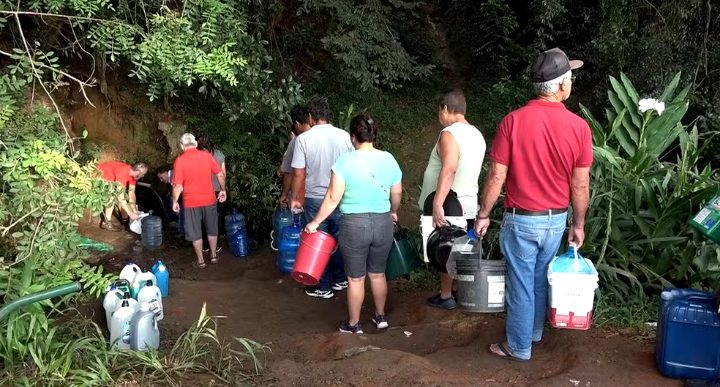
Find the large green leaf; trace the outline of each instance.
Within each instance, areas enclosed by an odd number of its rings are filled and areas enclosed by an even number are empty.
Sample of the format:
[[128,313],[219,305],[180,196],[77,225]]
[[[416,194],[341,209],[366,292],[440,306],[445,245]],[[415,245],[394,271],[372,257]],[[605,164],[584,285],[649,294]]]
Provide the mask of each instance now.
[[[610,77],[610,81],[611,85],[617,96],[624,106],[628,110],[632,123],[637,128],[642,127],[642,118],[640,115],[637,102],[634,102],[632,98],[629,96],[628,91],[624,86],[613,77]],[[632,90],[634,93],[634,88]]]
[[671,82],[667,85],[660,98],[660,100],[667,103],[670,102],[670,99],[673,95],[680,81],[681,77],[681,72],[678,72],[673,78]]

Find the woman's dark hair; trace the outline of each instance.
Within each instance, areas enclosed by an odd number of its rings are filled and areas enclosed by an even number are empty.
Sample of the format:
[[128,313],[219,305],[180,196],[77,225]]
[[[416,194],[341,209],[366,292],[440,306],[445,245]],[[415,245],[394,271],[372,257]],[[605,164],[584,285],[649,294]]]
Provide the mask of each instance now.
[[351,121],[350,126],[350,134],[355,137],[356,141],[360,143],[370,142],[374,142],[378,134],[378,124],[369,112],[363,112],[354,117]]
[[197,145],[198,150],[205,150],[212,154],[214,153],[215,149],[215,147],[213,143],[210,139],[208,135],[204,133],[203,133],[196,135],[198,147]]

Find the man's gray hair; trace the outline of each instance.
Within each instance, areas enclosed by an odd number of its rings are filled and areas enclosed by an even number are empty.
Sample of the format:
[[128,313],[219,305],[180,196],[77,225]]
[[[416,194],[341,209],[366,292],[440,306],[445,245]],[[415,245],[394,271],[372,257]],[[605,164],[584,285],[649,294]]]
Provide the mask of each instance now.
[[560,85],[564,80],[572,76],[572,72],[569,71],[564,74],[554,79],[548,81],[542,82],[537,82],[533,83],[533,87],[537,95],[551,95],[556,93],[559,91]]
[[182,146],[197,146],[197,142],[195,137],[193,134],[189,133],[184,133],[181,137],[180,142]]

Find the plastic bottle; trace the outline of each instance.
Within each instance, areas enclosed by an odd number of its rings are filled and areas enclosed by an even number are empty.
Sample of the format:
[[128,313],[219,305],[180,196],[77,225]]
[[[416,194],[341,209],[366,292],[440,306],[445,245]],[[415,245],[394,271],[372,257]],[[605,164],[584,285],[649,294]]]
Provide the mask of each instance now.
[[139,291],[137,299],[140,304],[148,304],[150,309],[155,314],[157,321],[163,320],[164,316],[162,301],[162,296],[159,287],[155,286],[153,280],[147,280],[145,286]]
[[160,289],[163,299],[168,297],[169,293],[169,286],[170,274],[166,265],[161,261],[159,260],[152,266],[151,271],[155,276],[157,281],[157,285]]
[[134,284],[135,276],[143,271],[136,265],[132,263],[128,263],[121,271],[119,277],[120,280],[126,280],[130,285]]
[[[579,252],[576,251],[575,245],[570,245],[568,250],[563,254],[558,256],[553,260],[551,262],[551,271],[555,273],[568,273],[589,274],[593,274],[593,269]],[[577,254],[577,258],[574,256]]]
[[131,321],[130,347],[134,350],[144,351],[150,348],[156,349],[159,348],[160,335],[155,313],[150,309],[150,305],[147,303],[142,303],[139,312],[135,313]]
[[111,345],[126,349],[130,347],[131,325],[132,316],[137,312],[135,308],[130,306],[130,301],[127,299],[123,299],[120,308],[115,311],[112,316],[110,330],[110,341]]
[[457,260],[460,258],[464,258],[470,256],[476,256],[479,260],[481,253],[481,246],[476,236],[474,229],[469,229],[466,236],[459,237],[454,239],[452,247],[446,266],[449,275],[454,278],[457,276]]
[[123,294],[127,292],[129,293],[131,288],[131,283],[124,279],[121,279],[116,281],[111,285],[111,289],[113,287],[116,289],[120,290],[124,293]]
[[142,272],[136,276],[131,289],[131,294],[133,298],[137,299],[138,295],[140,291],[146,284],[148,280],[154,281],[152,282],[157,284],[157,280],[154,274],[150,272]]
[[110,330],[111,322],[113,313],[117,310],[117,306],[119,301],[123,299],[124,292],[113,285],[110,289],[105,295],[103,301],[103,307],[105,311],[106,322],[108,330]]

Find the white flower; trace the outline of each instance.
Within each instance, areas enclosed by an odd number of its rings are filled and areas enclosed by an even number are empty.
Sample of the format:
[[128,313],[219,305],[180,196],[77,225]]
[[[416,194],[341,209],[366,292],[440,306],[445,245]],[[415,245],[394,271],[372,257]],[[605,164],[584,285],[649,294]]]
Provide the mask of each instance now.
[[665,105],[664,102],[651,98],[647,98],[639,100],[639,111],[643,113],[649,110],[655,110],[659,116],[661,115],[665,109]]

